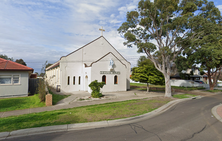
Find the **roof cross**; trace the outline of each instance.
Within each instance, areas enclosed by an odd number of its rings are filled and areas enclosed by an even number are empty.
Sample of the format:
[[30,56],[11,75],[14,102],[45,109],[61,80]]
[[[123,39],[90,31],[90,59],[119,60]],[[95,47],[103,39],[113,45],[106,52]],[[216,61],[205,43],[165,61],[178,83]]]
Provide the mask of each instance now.
[[101,32],[101,36],[103,36],[103,32],[105,31],[103,28],[103,27],[99,29]]

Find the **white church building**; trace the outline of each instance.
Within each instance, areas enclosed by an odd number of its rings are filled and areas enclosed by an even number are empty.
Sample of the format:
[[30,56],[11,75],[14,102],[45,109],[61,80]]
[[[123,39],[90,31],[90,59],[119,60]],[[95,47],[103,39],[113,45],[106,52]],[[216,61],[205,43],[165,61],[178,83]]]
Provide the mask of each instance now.
[[77,91],[86,91],[91,92],[89,85],[92,81],[97,80],[100,82],[105,82],[105,84],[101,91],[102,92],[127,91],[127,89],[130,89],[130,63],[110,44],[102,35],[100,37],[80,48],[67,55],[60,58],[60,60],[47,68],[46,69],[46,80],[49,85],[57,89],[59,88],[61,92],[67,93],[71,93]]

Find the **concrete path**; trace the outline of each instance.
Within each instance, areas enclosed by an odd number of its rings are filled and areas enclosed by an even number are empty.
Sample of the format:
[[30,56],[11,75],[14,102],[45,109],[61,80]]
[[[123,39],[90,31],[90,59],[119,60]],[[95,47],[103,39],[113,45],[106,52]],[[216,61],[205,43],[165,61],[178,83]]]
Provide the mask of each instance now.
[[222,103],[218,105],[214,107],[213,107],[211,111],[214,116],[221,122],[222,122]]
[[14,116],[32,113],[37,113],[46,111],[50,111],[78,107],[91,105],[108,103],[113,102],[123,101],[135,99],[140,99],[153,97],[164,96],[164,93],[160,92],[153,92],[147,93],[143,91],[139,91],[135,90],[135,91],[114,92],[104,93],[103,94],[107,98],[103,99],[99,99],[90,101],[86,100],[80,101],[76,100],[81,97],[88,96],[90,97],[90,93],[84,92],[80,92],[73,94],[69,94],[70,96],[58,102],[58,104],[56,105],[51,106],[47,107],[32,108],[28,109],[11,111],[5,112],[0,112],[0,116],[1,118],[10,116]]

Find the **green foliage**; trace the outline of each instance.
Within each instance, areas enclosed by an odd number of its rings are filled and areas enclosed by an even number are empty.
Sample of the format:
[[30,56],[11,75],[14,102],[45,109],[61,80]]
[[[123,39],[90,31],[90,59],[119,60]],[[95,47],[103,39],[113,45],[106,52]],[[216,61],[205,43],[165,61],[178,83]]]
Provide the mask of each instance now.
[[23,59],[16,59],[16,61],[15,62],[26,66],[26,64]]
[[179,73],[180,78],[186,80],[190,80],[190,74],[183,73]]
[[163,85],[164,83],[164,77],[162,73],[156,69],[154,65],[149,59],[145,58],[145,56],[141,56],[139,60],[138,61],[138,67],[134,67],[132,70],[132,72],[131,79],[137,82],[144,83],[148,83],[158,85]]
[[[213,2],[209,2],[204,4],[204,6],[200,9],[201,13],[201,14],[193,19],[193,22],[196,22],[196,24],[193,24],[192,29],[193,33],[188,35],[190,37],[194,37],[194,39],[196,39],[191,42],[187,43],[183,43],[180,45],[185,46],[190,46],[184,50],[183,55],[186,55],[187,60],[189,63],[193,63],[195,65],[200,64],[201,66],[201,74],[203,74],[205,69],[208,73],[208,78],[210,81],[210,89],[214,89],[213,88],[216,84],[218,77],[217,77],[219,72],[220,72],[222,64],[222,47],[220,42],[222,39],[222,25],[221,23],[222,19],[221,14],[218,8],[216,8]],[[212,84],[211,80],[211,76],[213,76],[214,81]],[[192,35],[196,34],[196,36]]]
[[39,79],[38,86],[38,92],[40,101],[43,102],[45,101],[46,91],[46,87],[45,83],[43,79]]
[[118,31],[127,41],[123,43],[129,47],[137,46],[139,53],[146,53],[147,57],[152,61],[157,69],[162,72],[164,76],[167,81],[166,86],[165,96],[171,97],[170,85],[170,81],[171,67],[176,58],[183,50],[190,46],[185,46],[185,44],[189,45],[195,38],[193,38],[200,34],[201,30],[197,32],[193,33],[193,27],[198,28],[197,22],[199,22],[201,15],[198,10],[204,9],[208,3],[206,0],[190,0],[154,0],[154,3],[150,0],[141,0],[138,4],[138,9],[131,11],[127,13],[127,20],[119,27]]
[[93,98],[97,98],[102,97],[102,93],[100,93],[100,88],[104,88],[102,87],[106,84],[103,82],[99,82],[96,80],[94,81],[93,81],[89,84],[89,88],[90,87],[92,91],[91,95]]
[[13,61],[13,58],[10,58],[6,55],[0,54],[0,58],[3,58],[4,59]]

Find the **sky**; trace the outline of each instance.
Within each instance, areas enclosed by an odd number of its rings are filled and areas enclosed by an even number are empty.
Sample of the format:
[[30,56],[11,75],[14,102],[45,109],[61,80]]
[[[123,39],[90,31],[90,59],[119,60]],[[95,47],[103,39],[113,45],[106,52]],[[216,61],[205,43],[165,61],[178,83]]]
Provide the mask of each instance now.
[[[101,31],[98,29],[102,27],[106,30],[103,35],[131,64],[131,67],[136,66],[138,58],[145,54],[137,54],[137,47],[129,48],[123,45],[124,39],[118,34],[117,30],[126,19],[126,13],[137,8],[139,0],[64,0],[0,0],[0,54],[4,54],[11,58],[12,56],[15,62],[16,59],[22,59],[26,62],[27,66],[33,68],[35,73],[36,72],[40,73],[42,67],[45,62],[54,63],[59,60],[61,56],[65,56],[95,39],[101,36]],[[214,4],[222,11],[222,0],[213,0]]]

